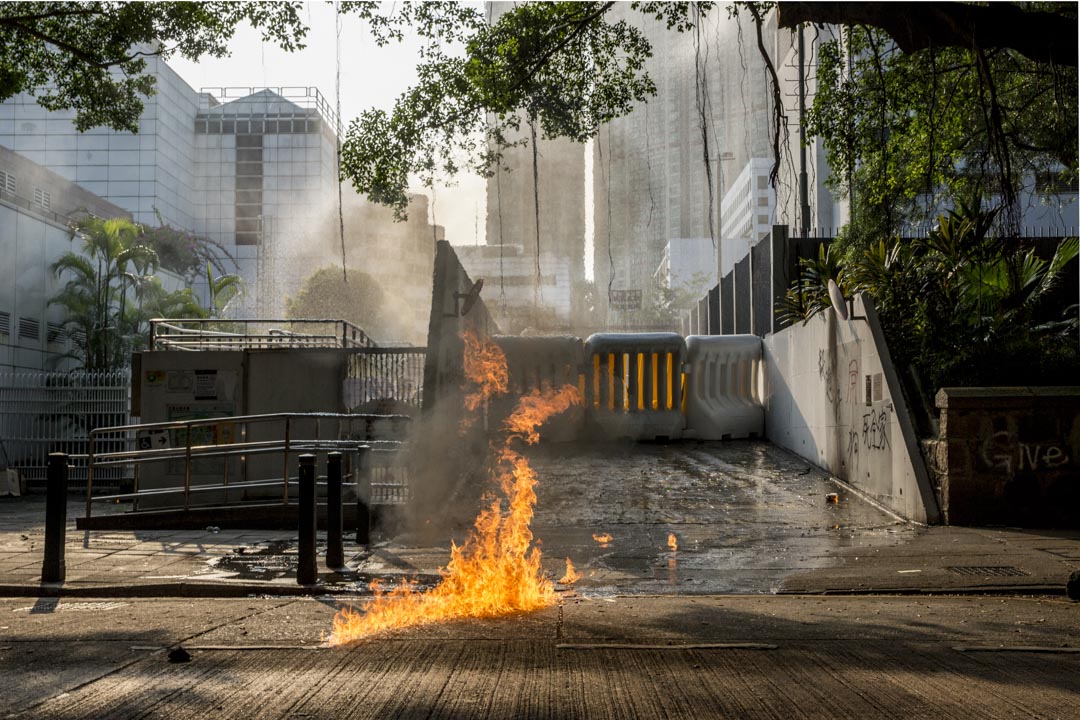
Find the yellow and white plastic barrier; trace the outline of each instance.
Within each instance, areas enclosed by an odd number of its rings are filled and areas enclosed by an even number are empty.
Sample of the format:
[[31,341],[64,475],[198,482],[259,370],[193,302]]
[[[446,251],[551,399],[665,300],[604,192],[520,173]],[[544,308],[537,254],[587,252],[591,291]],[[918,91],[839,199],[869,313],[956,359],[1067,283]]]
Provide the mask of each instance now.
[[702,439],[716,439],[764,437],[763,378],[760,338],[754,335],[728,335],[724,336],[690,336],[686,338],[686,381],[687,385],[686,404],[687,437]]
[[[573,336],[539,337],[493,336],[492,340],[502,349],[507,359],[508,379],[508,394],[492,403],[492,410],[500,417],[508,416],[519,398],[533,391],[547,388],[556,389],[568,384],[578,387],[584,397],[584,378],[581,372],[584,356],[581,338]],[[577,406],[549,419],[540,430],[541,436],[547,441],[568,441],[580,438],[584,423],[584,407]]]
[[648,439],[681,437],[685,423],[682,411],[682,368],[686,352],[685,342],[680,335],[673,333],[598,333],[589,337],[584,348],[585,366],[586,419],[590,427],[609,437],[618,438]]

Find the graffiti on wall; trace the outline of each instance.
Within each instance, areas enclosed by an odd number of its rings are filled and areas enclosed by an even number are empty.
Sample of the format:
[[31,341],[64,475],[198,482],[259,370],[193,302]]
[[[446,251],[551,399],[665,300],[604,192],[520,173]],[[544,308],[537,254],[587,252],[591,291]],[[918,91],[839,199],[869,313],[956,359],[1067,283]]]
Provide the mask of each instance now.
[[1068,463],[1070,458],[1064,445],[1052,442],[1038,443],[1019,442],[1009,431],[999,431],[985,438],[981,444],[980,451],[981,459],[988,468],[1002,471],[1008,474],[1026,471],[1053,470]]

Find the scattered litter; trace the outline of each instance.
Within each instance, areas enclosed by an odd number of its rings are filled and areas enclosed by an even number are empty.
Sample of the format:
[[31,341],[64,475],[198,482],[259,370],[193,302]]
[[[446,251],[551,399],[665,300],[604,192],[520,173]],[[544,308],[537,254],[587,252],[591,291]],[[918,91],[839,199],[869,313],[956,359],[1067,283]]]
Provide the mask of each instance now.
[[216,526],[207,526],[206,531],[213,533],[217,533],[220,531],[220,527]]
[[828,493],[825,497],[827,504],[838,504],[839,500],[839,497],[837,493]]
[[908,569],[904,570],[898,570],[897,572],[900,574],[907,574],[920,573],[923,571],[920,569]]

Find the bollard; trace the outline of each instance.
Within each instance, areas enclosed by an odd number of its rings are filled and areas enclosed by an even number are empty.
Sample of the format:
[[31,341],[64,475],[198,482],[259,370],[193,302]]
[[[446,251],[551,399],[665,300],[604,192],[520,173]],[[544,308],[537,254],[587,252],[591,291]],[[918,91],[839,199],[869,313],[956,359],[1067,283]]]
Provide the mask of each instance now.
[[330,452],[327,459],[327,492],[326,535],[327,539],[326,566],[330,569],[337,569],[345,567],[342,532],[342,454],[338,452]]
[[370,515],[371,485],[371,447],[363,446],[358,449],[358,456],[356,472],[356,543],[362,545],[370,545],[371,520]]
[[64,453],[51,453],[48,458],[44,557],[41,580],[45,582],[63,582],[65,578],[65,540],[67,508],[68,456]]
[[301,454],[299,458],[299,469],[298,530],[299,534],[298,545],[297,583],[303,585],[314,585],[317,581],[316,544],[316,513],[315,458],[314,454]]

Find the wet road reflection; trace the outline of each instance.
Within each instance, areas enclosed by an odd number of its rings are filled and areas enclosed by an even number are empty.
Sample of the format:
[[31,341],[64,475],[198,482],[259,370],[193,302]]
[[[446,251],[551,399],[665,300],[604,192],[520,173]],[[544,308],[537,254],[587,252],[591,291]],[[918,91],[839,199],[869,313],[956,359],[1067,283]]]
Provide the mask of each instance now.
[[[869,547],[903,542],[915,529],[853,494],[801,459],[765,442],[730,441],[726,442],[617,445],[583,447],[550,445],[533,453],[532,462],[541,478],[534,529],[548,559],[570,557],[583,577],[574,586],[579,593],[593,595],[636,593],[764,593],[781,591],[785,576],[834,563],[836,550],[855,543]],[[835,505],[825,499],[830,492],[839,494]],[[677,550],[670,548],[669,535],[675,535]]]

